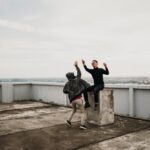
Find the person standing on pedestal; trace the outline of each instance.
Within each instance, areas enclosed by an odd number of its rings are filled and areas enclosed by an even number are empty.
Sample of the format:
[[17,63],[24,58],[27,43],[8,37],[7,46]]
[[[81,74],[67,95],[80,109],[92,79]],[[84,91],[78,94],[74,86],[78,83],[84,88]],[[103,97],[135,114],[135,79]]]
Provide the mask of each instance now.
[[94,85],[93,85],[86,89],[86,91],[84,91],[84,97],[86,100],[84,101],[88,101],[88,96],[87,92],[92,91],[94,92],[95,108],[96,109],[98,105],[99,101],[99,91],[104,89],[104,87],[103,74],[108,75],[109,75],[109,71],[106,63],[103,63],[103,64],[105,68],[106,69],[99,68],[98,66],[98,62],[97,60],[93,60],[91,64],[93,68],[94,69],[91,69],[87,68],[87,67],[84,60],[82,60],[82,63],[86,71],[90,73],[91,74],[94,81]]

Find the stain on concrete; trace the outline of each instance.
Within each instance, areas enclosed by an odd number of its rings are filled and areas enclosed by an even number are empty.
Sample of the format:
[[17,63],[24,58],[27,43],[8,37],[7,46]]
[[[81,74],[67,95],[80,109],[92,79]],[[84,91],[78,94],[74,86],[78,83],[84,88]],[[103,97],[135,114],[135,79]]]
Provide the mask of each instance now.
[[[36,109],[36,107],[34,104],[34,110],[27,108],[27,110],[21,111],[17,110],[12,110],[12,118],[10,117],[11,113],[1,114],[3,117],[0,121],[0,150],[58,150],[77,149],[86,150],[84,149],[93,150],[97,149],[102,150],[112,148],[115,150],[129,149],[133,144],[135,148],[138,148],[145,149],[149,141],[145,139],[150,139],[150,121],[143,120],[124,117],[116,115],[115,118],[115,123],[110,125],[104,126],[98,126],[91,124],[87,124],[88,128],[87,130],[79,130],[79,124],[80,115],[78,112],[76,115],[73,123],[71,127],[67,126],[65,122],[66,119],[71,110],[70,108],[60,107],[56,107],[50,106],[49,108],[45,108],[45,106]],[[142,143],[141,147],[138,143]],[[144,129],[148,130],[146,133]],[[144,138],[143,141],[140,139]]]
[[150,128],[136,132],[128,134],[118,137],[108,140],[101,142],[95,143],[97,144],[92,144],[88,146],[82,148],[79,150],[150,150]]

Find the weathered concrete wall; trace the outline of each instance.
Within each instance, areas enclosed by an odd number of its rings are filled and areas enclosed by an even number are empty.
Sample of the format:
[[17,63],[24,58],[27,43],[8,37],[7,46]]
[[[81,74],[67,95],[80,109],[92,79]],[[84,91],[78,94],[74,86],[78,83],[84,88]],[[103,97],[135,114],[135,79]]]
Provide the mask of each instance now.
[[27,100],[32,99],[32,85],[30,84],[15,84],[13,88],[13,92],[14,94],[13,93],[14,97],[14,100]]
[[89,97],[89,101],[91,105],[91,106],[92,107],[87,109],[88,117],[88,121],[91,122],[92,122],[99,125],[106,125],[114,123],[114,106],[113,91],[109,89],[105,89],[102,91],[100,91],[99,100],[100,100],[98,110],[95,111],[94,106],[95,106],[94,97],[93,93],[91,91],[88,95]]
[[2,102],[8,103],[13,102],[13,87],[12,83],[5,83],[3,84],[2,85]]
[[66,95],[62,92],[63,90],[63,86],[51,85],[45,85],[36,84],[32,85],[32,98],[35,100],[41,100],[45,102],[52,102],[57,104],[66,105],[67,105]]
[[134,108],[135,112],[134,113],[136,117],[146,118],[150,118],[150,92],[149,90],[145,90],[135,89],[134,94],[135,92],[134,97]]
[[0,84],[0,102],[2,102],[2,88]]
[[113,90],[114,100],[114,109],[115,113],[117,113],[127,115],[129,114],[129,89],[124,89],[120,88],[122,89],[115,89]]
[[[143,118],[150,119],[150,108],[149,110],[150,102],[150,85],[143,85],[123,84],[106,84],[104,88],[113,89],[114,101],[114,109],[115,113],[129,116],[134,117],[138,117]],[[26,82],[20,82],[22,83],[15,82],[17,83],[12,83],[13,85],[13,92],[12,94],[12,90],[4,90],[7,92],[2,92],[2,87],[0,87],[0,99],[1,102],[10,102],[13,100],[26,100],[31,99],[38,100],[40,99],[46,102],[53,102],[59,104],[65,105],[69,106],[69,102],[67,97],[62,91],[64,84],[59,83],[37,82],[28,83]],[[9,96],[14,98],[10,101],[5,97],[9,95],[9,94],[12,96]],[[1,85],[5,83],[0,83],[0,86],[3,86]],[[2,95],[6,93],[6,96]]]

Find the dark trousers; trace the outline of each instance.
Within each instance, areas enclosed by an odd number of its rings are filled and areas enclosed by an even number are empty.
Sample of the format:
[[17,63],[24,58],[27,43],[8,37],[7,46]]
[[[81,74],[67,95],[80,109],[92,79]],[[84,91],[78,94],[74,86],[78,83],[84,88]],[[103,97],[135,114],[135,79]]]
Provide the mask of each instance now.
[[103,84],[98,84],[100,85],[95,85],[91,86],[88,88],[83,92],[84,96],[85,102],[88,102],[88,92],[93,91],[94,93],[94,97],[95,103],[99,103],[99,91],[102,90],[103,90],[104,86]]

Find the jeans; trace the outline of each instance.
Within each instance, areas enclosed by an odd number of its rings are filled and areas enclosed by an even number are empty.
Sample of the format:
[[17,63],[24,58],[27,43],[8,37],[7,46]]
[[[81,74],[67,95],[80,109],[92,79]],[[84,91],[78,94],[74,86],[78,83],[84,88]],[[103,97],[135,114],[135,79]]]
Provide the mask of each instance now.
[[103,84],[98,84],[100,85],[95,85],[91,86],[88,88],[83,92],[85,101],[86,102],[88,103],[88,93],[87,92],[93,91],[94,93],[94,97],[95,103],[99,103],[99,91],[102,90],[103,90],[104,86]]

